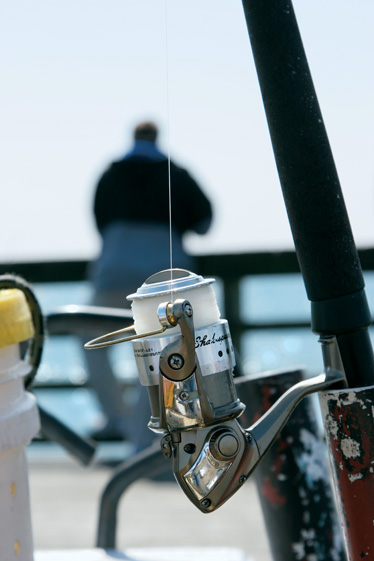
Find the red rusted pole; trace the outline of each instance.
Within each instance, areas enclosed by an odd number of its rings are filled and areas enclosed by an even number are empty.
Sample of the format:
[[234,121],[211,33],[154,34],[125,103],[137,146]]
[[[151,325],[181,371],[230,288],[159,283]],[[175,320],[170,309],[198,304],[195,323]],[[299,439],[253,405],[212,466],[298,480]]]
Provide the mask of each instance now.
[[364,388],[328,391],[320,394],[320,400],[329,450],[336,495],[339,507],[342,528],[347,552],[350,561],[359,561],[363,559],[374,559],[374,386]]

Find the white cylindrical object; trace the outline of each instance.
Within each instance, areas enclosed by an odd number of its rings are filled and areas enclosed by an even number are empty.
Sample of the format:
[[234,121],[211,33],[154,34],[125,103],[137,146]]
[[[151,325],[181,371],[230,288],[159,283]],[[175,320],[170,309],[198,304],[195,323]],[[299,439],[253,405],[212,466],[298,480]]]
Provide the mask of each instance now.
[[25,446],[38,432],[40,427],[38,413],[35,398],[29,393],[24,391],[23,382],[23,376],[28,372],[29,368],[19,357],[19,344],[0,347],[0,522],[0,561],[33,561],[33,546],[28,477]]

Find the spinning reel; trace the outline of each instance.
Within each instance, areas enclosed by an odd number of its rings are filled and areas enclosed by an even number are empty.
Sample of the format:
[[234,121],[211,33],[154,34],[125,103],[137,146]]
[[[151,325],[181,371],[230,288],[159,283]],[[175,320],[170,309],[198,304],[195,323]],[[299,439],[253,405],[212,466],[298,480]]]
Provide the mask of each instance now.
[[[206,513],[216,510],[240,488],[259,463],[300,400],[309,393],[324,390],[345,378],[336,355],[336,345],[326,340],[324,347],[325,373],[297,384],[285,393],[264,416],[247,429],[243,429],[237,420],[246,407],[237,397],[233,376],[235,357],[228,322],[221,318],[212,285],[215,279],[206,279],[183,269],[174,269],[160,272],[150,277],[136,292],[127,298],[132,301],[134,326],[102,336],[86,344],[87,349],[97,348],[131,340],[141,383],[147,387],[151,408],[150,430],[162,434],[161,449],[166,458],[173,459],[173,472],[181,488],[197,508]],[[135,329],[136,334],[120,338],[112,338]]]

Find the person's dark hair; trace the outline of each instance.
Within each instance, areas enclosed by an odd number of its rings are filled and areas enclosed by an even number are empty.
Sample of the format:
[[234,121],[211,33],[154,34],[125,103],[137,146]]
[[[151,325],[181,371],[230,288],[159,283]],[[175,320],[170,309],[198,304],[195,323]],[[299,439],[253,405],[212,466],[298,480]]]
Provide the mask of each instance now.
[[144,140],[149,141],[155,143],[157,138],[158,130],[155,124],[151,122],[143,122],[136,127],[134,131],[134,140]]

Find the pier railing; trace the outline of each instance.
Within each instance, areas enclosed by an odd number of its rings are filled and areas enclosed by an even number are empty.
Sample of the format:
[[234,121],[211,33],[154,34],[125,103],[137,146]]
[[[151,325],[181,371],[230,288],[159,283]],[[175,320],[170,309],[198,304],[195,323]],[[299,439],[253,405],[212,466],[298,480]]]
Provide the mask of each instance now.
[[[240,350],[242,336],[245,332],[259,330],[304,329],[310,327],[310,321],[295,321],[286,317],[276,321],[263,321],[259,322],[243,319],[241,312],[241,284],[243,279],[260,275],[273,275],[300,274],[296,253],[292,251],[276,251],[272,252],[262,252],[198,255],[196,271],[206,277],[211,276],[219,279],[222,283],[223,311],[229,323],[231,332],[235,347]],[[32,284],[49,283],[74,282],[84,281],[88,263],[85,259],[84,260],[59,261],[4,263],[0,264],[0,274],[13,273],[20,275]],[[374,271],[374,248],[358,250],[363,271]]]

